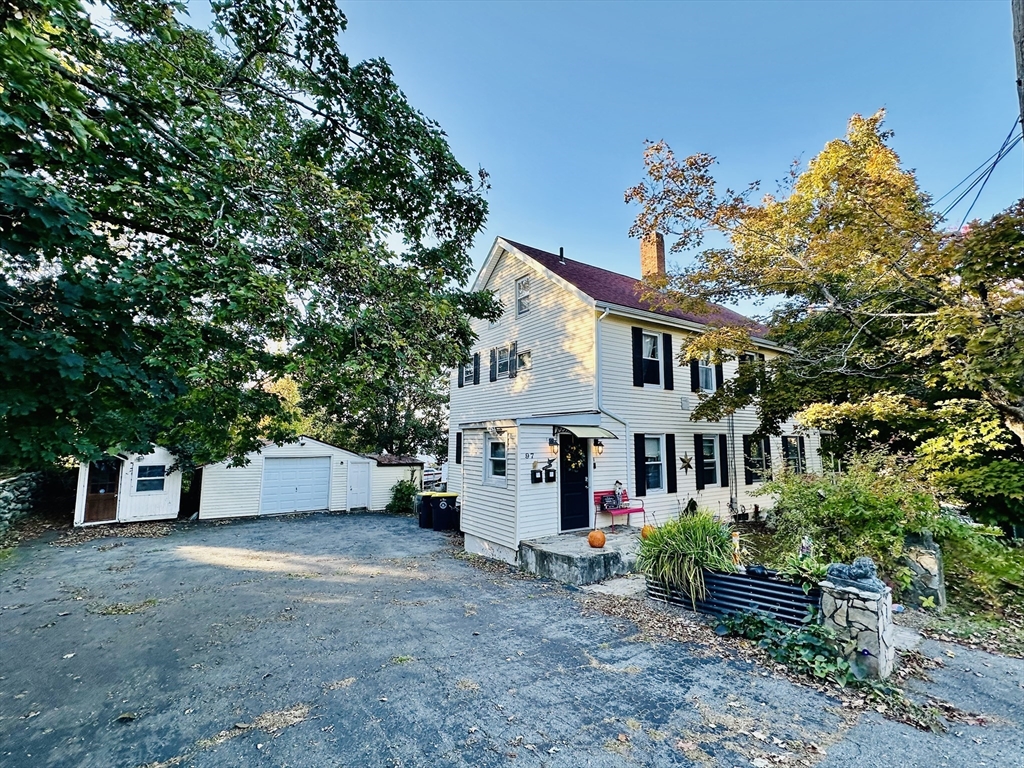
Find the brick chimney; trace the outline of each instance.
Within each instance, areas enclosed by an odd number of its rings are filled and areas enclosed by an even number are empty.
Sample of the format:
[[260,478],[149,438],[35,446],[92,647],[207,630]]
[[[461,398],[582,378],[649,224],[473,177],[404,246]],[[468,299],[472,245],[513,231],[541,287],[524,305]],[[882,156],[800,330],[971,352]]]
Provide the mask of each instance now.
[[659,232],[645,236],[641,241],[640,250],[641,272],[642,278],[659,275],[664,276],[666,271],[664,236]]

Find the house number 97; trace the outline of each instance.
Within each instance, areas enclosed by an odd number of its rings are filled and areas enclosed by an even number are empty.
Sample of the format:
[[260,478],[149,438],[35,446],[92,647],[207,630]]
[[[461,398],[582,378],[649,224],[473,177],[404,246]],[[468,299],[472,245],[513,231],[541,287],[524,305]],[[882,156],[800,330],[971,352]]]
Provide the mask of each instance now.
[[524,452],[524,458],[527,459],[531,459],[535,458],[535,453],[530,452],[526,452],[525,454]]

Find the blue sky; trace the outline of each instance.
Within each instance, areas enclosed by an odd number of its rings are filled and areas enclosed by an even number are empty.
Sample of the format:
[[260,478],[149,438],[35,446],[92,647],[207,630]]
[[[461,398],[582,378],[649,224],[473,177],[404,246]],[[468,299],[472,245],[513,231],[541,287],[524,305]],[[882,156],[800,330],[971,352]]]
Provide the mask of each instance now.
[[[1018,112],[1009,0],[957,2],[717,2],[713,3],[457,2],[375,2],[342,2],[350,23],[341,43],[353,60],[383,56],[413,105],[443,125],[458,159],[471,170],[481,165],[491,173],[490,217],[472,255],[479,266],[496,234],[550,250],[563,246],[570,257],[629,274],[638,274],[638,245],[626,235],[635,212],[623,202],[623,190],[641,179],[643,140],[665,138],[680,156],[703,150],[719,157],[719,179],[737,187],[759,178],[769,190],[795,157],[812,158],[829,139],[843,135],[849,115],[886,107],[894,145],[906,166],[917,170],[922,187],[938,197],[998,149]],[[997,170],[974,210],[977,216],[991,215],[1024,194],[1021,146]]]

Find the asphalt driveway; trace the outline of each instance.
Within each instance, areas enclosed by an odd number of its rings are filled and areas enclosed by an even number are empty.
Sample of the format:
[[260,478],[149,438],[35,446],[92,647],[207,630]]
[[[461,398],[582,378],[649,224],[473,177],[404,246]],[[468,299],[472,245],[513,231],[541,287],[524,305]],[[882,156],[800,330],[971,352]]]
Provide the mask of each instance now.
[[39,541],[22,546],[0,570],[0,766],[19,766],[211,766],[599,766],[656,765],[757,766],[815,764],[826,766],[992,766],[1024,766],[1024,664],[985,654],[959,650],[956,664],[939,672],[936,687],[956,704],[1000,717],[989,727],[961,726],[941,737],[882,720],[845,716],[834,699],[744,663],[699,655],[684,643],[637,643],[631,623],[582,611],[578,593],[553,584],[484,570],[458,559],[444,535],[418,529],[412,519],[368,515],[314,516],[179,527],[160,539],[103,539],[65,550]]

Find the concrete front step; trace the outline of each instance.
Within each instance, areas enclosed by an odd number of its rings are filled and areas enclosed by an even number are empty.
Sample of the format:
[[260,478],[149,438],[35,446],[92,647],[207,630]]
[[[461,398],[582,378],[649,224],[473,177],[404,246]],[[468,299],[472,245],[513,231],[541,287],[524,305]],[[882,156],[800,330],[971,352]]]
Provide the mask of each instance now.
[[636,552],[639,540],[639,529],[625,526],[616,526],[615,530],[607,529],[605,546],[598,549],[590,547],[587,538],[589,531],[563,534],[531,540],[521,541],[519,549],[519,561],[521,570],[564,583],[580,586],[597,582],[635,572],[636,566]]

